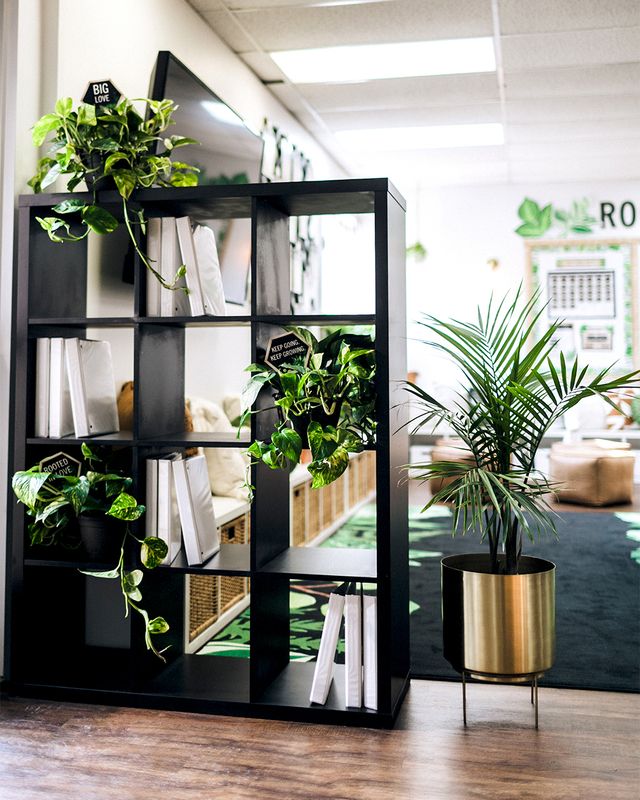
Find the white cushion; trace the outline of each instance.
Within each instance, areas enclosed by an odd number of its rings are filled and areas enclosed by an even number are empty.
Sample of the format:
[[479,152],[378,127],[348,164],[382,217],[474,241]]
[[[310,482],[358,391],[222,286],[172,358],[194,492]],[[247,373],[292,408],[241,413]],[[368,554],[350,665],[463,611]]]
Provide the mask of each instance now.
[[[241,448],[232,447],[214,448],[199,448],[206,457],[212,493],[221,496],[233,497],[240,500],[248,500],[248,493],[245,485],[245,472],[247,460],[244,456]],[[190,408],[195,432],[228,433],[235,433],[236,429],[231,424],[220,406],[203,398],[192,398],[188,400]]]

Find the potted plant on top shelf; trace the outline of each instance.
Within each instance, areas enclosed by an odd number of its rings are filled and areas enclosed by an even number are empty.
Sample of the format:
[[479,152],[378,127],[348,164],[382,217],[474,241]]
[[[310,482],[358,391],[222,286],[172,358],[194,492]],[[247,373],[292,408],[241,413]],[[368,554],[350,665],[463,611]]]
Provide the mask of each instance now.
[[543,533],[556,534],[555,516],[544,500],[554,488],[546,476],[535,470],[535,458],[546,432],[566,412],[585,398],[596,394],[613,405],[606,393],[638,384],[638,372],[618,375],[611,366],[596,372],[574,360],[570,365],[562,353],[556,354],[559,319],[534,338],[546,309],[537,310],[539,293],[522,303],[519,289],[510,301],[507,295],[498,305],[491,301],[484,314],[479,308],[477,322],[445,321],[428,315],[422,324],[434,338],[426,343],[452,359],[464,376],[467,391],[449,408],[414,383],[407,386],[419,409],[413,421],[415,430],[445,422],[460,442],[461,459],[413,465],[420,480],[434,478],[445,481],[422,510],[440,502],[452,505],[452,534],[474,532],[488,545],[486,553],[449,556],[442,560],[444,655],[457,671],[480,679],[519,682],[536,679],[553,664],[555,641],[555,566],[549,561],[522,555],[523,539],[533,540]]
[[163,617],[150,618],[146,610],[139,605],[142,595],[140,589],[143,573],[141,569],[128,569],[125,565],[126,545],[129,540],[140,544],[140,562],[145,569],[152,569],[160,565],[167,554],[167,543],[156,537],[137,538],[129,527],[129,523],[139,519],[146,511],[129,492],[132,478],[109,468],[97,451],[82,443],[84,474],[60,474],[43,470],[40,465],[14,473],[12,480],[12,488],[19,502],[26,506],[26,514],[30,519],[27,529],[31,546],[60,547],[78,551],[79,555],[91,562],[117,558],[116,566],[109,570],[95,571],[79,570],[88,576],[119,580],[125,604],[125,617],[131,608],[144,619],[146,647],[164,661],[164,657],[153,645],[152,636],[168,632],[169,626]]
[[[345,333],[339,329],[318,340],[309,330],[293,326],[286,328],[306,345],[306,357],[286,359],[276,369],[269,363],[268,354],[264,363],[250,365],[247,369],[253,374],[243,392],[242,403],[244,411],[240,421],[240,427],[250,414],[276,408],[278,421],[269,441],[254,441],[248,451],[255,463],[262,462],[273,469],[287,469],[300,463],[303,450],[309,450],[311,459],[307,466],[312,476],[312,489],[326,486],[342,475],[349,465],[349,454],[360,452],[375,441],[375,356],[372,337],[367,334]],[[259,394],[266,386],[272,390],[273,405],[253,411],[251,409]]]
[[182,270],[171,283],[167,283],[139,247],[134,231],[135,224],[145,233],[145,218],[142,209],[131,210],[129,201],[135,189],[155,186],[180,187],[198,185],[197,168],[181,161],[172,160],[173,152],[180,147],[198,142],[178,135],[162,136],[163,132],[173,123],[172,116],[178,107],[171,99],[145,100],[150,111],[145,119],[139,114],[132,101],[124,97],[114,104],[98,107],[81,102],[74,111],[72,98],[60,98],[53,112],[45,115],[34,125],[32,133],[33,144],[40,147],[50,135],[50,151],[39,162],[36,173],[28,182],[37,194],[50,185],[61,175],[68,176],[67,189],[72,192],[83,180],[92,194],[91,198],[69,198],[55,205],[52,210],[59,216],[37,217],[38,221],[53,242],[77,241],[86,237],[90,231],[99,234],[111,234],[119,225],[118,220],[100,204],[98,190],[115,187],[121,198],[124,223],[134,247],[143,263],[166,288],[174,288]]

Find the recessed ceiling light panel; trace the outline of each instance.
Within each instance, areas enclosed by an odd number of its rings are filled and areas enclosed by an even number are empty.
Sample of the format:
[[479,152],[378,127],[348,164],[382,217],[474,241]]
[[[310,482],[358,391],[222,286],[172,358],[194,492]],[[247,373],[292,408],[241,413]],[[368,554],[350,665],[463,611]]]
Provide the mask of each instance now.
[[487,72],[496,71],[496,66],[493,40],[490,36],[477,38],[332,47],[272,52],[271,57],[292,83],[317,83],[358,82],[381,79]]

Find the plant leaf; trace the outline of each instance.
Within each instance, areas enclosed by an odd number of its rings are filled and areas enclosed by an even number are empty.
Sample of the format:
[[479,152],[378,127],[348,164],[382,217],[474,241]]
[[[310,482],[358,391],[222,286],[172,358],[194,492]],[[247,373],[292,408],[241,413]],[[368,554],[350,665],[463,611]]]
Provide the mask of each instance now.
[[141,544],[141,561],[145,567],[152,569],[160,565],[168,553],[168,547],[166,542],[156,537],[146,537]]
[[107,210],[95,205],[91,205],[85,207],[82,211],[82,218],[88,227],[96,233],[103,235],[113,232],[118,226],[118,221]]

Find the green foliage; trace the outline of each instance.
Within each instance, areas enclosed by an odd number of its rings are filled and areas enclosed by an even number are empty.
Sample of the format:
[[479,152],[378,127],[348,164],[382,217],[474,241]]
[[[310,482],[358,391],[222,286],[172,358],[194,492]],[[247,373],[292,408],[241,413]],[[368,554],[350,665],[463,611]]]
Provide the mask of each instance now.
[[[36,218],[53,242],[77,241],[86,237],[90,231],[103,235],[114,231],[119,225],[117,219],[97,202],[96,193],[110,178],[122,199],[123,218],[134,247],[145,265],[166,288],[174,288],[180,274],[169,284],[162,278],[145,254],[140,251],[132,226],[138,223],[144,231],[145,220],[141,212],[136,212],[137,223],[130,217],[128,203],[135,189],[156,186],[192,186],[198,183],[197,168],[183,162],[172,160],[174,150],[185,145],[196,144],[195,140],[175,135],[164,137],[160,135],[173,123],[172,116],[178,106],[171,100],[146,101],[149,111],[146,119],[139,114],[131,100],[123,98],[114,106],[99,108],[82,103],[74,110],[71,98],[63,98],[57,101],[54,112],[43,116],[32,128],[32,141],[39,148],[49,136],[50,150],[39,162],[36,173],[28,182],[37,194],[49,186],[61,175],[68,176],[67,189],[72,192],[83,180],[93,193],[93,202],[76,198],[63,201],[52,208],[59,216]],[[164,149],[157,152],[159,141]]]
[[[127,523],[139,519],[146,511],[127,490],[133,482],[131,478],[108,469],[100,453],[84,442],[81,447],[86,473],[79,476],[41,472],[39,466],[15,473],[12,479],[12,488],[19,502],[25,505],[27,515],[32,518],[28,528],[31,545],[59,545],[76,549],[80,543],[77,533],[70,529],[72,520],[85,513],[101,513],[124,523],[119,561],[114,569],[97,572],[82,572],[93,577],[119,580],[125,604],[125,616],[131,607],[145,619],[145,641],[148,649],[163,660],[161,653],[154,646],[150,636],[168,631],[169,626],[161,616],[149,621],[148,613],[137,604],[142,600],[140,586],[144,573],[141,569],[125,570],[124,556],[126,542],[129,537],[141,544],[140,560],[145,568],[152,569],[159,565],[167,554],[167,544],[159,538],[149,537],[139,541],[131,531]],[[96,470],[101,466],[103,471]]]
[[552,217],[552,206],[549,204],[542,208],[533,200],[529,198],[525,198],[518,210],[518,216],[524,221],[515,231],[523,237],[533,237],[542,236],[551,227]]
[[372,336],[365,334],[348,334],[337,328],[319,341],[308,329],[289,327],[312,348],[309,366],[299,363],[283,364],[279,373],[266,364],[252,364],[247,369],[253,374],[243,391],[242,402],[244,412],[239,425],[252,413],[251,409],[261,391],[267,386],[272,389],[279,420],[269,442],[254,441],[248,450],[254,464],[261,461],[273,469],[285,469],[299,463],[303,448],[311,450],[311,463],[307,466],[313,477],[312,488],[319,488],[336,480],[348,467],[350,453],[358,452],[375,440],[375,359]]
[[589,214],[589,200],[585,198],[580,201],[573,201],[569,210],[555,209],[554,213],[554,217],[561,227],[561,235],[567,236],[571,233],[591,233],[596,222],[595,218]]
[[499,572],[498,551],[501,546],[505,555],[504,569],[510,574],[517,573],[523,533],[531,540],[543,532],[555,532],[554,518],[545,507],[545,497],[553,488],[546,477],[534,469],[535,456],[547,431],[568,410],[589,396],[598,395],[615,408],[607,393],[625,387],[638,386],[640,371],[615,376],[612,365],[593,375],[576,359],[569,364],[563,353],[559,353],[559,366],[555,366],[551,356],[557,346],[556,333],[562,322],[557,319],[534,343],[531,336],[547,310],[535,311],[538,294],[521,304],[519,289],[512,302],[506,296],[496,307],[491,300],[485,314],[478,309],[478,322],[444,321],[428,315],[422,324],[435,339],[426,343],[453,359],[466,379],[467,393],[459,395],[452,409],[448,408],[415,384],[409,382],[406,387],[421,409],[412,421],[414,430],[444,422],[474,457],[465,463],[442,461],[418,465],[419,479],[448,478],[454,481],[435,494],[423,510],[436,503],[447,502],[453,505],[453,532],[475,530],[488,540],[493,571]]
[[592,233],[596,220],[589,212],[589,201],[586,197],[579,201],[573,201],[568,210],[553,208],[551,204],[541,207],[531,198],[525,198],[518,210],[518,215],[523,223],[514,231],[524,237],[537,237],[542,236],[549,231],[554,222],[559,226],[559,235],[567,236],[573,233]]

